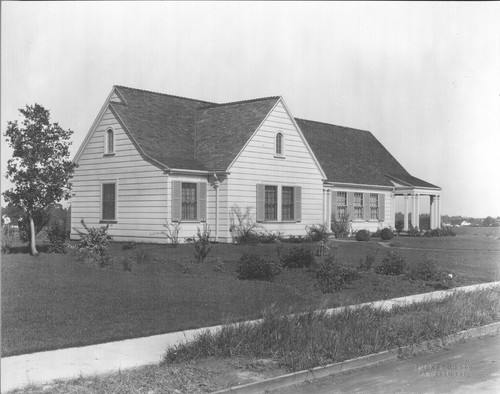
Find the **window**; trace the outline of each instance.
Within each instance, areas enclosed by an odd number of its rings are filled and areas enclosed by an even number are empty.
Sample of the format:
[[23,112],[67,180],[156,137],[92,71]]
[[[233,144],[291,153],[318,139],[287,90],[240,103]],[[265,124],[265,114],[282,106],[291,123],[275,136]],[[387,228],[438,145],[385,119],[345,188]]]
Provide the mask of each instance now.
[[342,219],[347,213],[347,192],[337,192],[337,219]]
[[182,220],[197,220],[197,187],[196,183],[182,183]]
[[265,186],[265,220],[277,220],[277,186]]
[[378,219],[379,217],[379,198],[378,194],[372,194],[374,193],[370,194],[370,219]]
[[354,193],[354,219],[363,219],[363,193]]
[[292,187],[283,187],[282,190],[282,220],[294,220],[294,188]]
[[278,156],[282,156],[284,155],[283,150],[283,134],[281,133],[277,133],[276,136],[276,145],[275,154]]
[[116,220],[116,183],[102,183],[102,220],[106,221],[107,219],[112,221]]
[[114,132],[112,129],[108,129],[106,133],[106,154],[113,154],[114,152]]

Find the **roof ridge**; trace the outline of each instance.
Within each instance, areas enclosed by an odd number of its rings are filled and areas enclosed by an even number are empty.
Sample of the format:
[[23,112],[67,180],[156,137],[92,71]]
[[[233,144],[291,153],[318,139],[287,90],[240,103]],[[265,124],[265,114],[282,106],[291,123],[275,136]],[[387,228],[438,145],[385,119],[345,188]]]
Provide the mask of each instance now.
[[294,119],[300,121],[312,122],[313,123],[322,124],[330,126],[340,127],[346,129],[357,131],[365,132],[368,133],[373,134],[372,132],[368,130],[358,129],[356,128],[339,125],[318,121],[311,120],[307,119],[299,118],[295,117]]
[[282,97],[280,96],[269,96],[267,97],[257,98],[253,99],[243,100],[231,102],[216,104],[218,103],[213,103],[213,104],[206,106],[199,107],[198,110],[202,109],[206,109],[218,107],[228,106],[230,105],[243,104],[260,101],[272,99],[278,99]]
[[165,96],[193,101],[195,101],[210,104],[217,104],[212,102],[203,100],[196,99],[180,96],[169,94],[152,91],[148,90],[129,87],[121,85],[114,85],[114,87],[121,88],[123,88],[147,93],[160,95]]

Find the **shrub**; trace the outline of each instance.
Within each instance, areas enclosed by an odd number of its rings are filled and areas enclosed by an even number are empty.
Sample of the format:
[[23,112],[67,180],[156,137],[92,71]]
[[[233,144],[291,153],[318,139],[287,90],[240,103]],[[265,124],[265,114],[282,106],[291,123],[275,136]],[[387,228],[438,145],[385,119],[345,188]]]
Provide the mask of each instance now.
[[411,237],[419,237],[420,235],[420,231],[418,227],[409,225],[408,235]]
[[221,258],[218,257],[216,260],[214,270],[217,272],[222,272],[224,268],[224,264]]
[[145,262],[149,261],[150,257],[148,251],[142,248],[142,247],[140,248],[135,250],[135,252],[136,262],[139,264],[145,263]]
[[363,229],[356,232],[356,236],[355,236],[357,241],[369,241],[370,237],[370,233],[366,230]]
[[283,240],[283,233],[282,233],[278,231],[276,232],[265,231],[261,232],[255,233],[255,240],[259,243],[268,244],[280,242]]
[[383,228],[380,233],[380,236],[382,240],[390,240],[392,239],[394,235],[392,230],[391,229],[386,227],[387,228]]
[[394,252],[390,252],[385,258],[381,260],[381,264],[374,269],[377,274],[390,275],[399,275],[404,273],[406,265],[406,260],[401,256]]
[[136,248],[136,243],[133,241],[129,241],[131,242],[125,242],[122,246],[122,250],[132,250]]
[[167,219],[165,224],[163,224],[164,229],[166,230],[159,233],[162,234],[167,238],[167,244],[171,246],[172,247],[177,247],[179,244],[179,235],[181,228],[181,222],[172,222]]
[[422,260],[413,265],[409,268],[406,274],[408,279],[416,279],[426,281],[433,281],[440,280],[443,276],[437,265],[435,261],[426,257]]
[[307,236],[307,237],[310,241],[315,242],[325,241],[328,237],[329,236],[328,231],[326,224],[320,224],[318,225],[306,226]]
[[379,227],[375,232],[370,235],[373,238],[381,238],[381,230]]
[[404,228],[404,221],[402,220],[396,220],[395,227],[396,230],[398,234],[400,234]]
[[74,229],[80,237],[80,241],[74,247],[76,251],[78,261],[91,262],[98,264],[100,267],[110,264],[111,259],[107,252],[107,245],[111,242],[112,238],[107,233],[110,225],[103,226],[99,228],[92,228],[87,226],[82,218],[81,223],[86,232],[81,231],[75,227]]
[[334,234],[336,238],[344,238],[349,236],[350,234],[349,214],[345,213],[344,212],[339,219],[337,219],[335,214],[332,215],[331,220],[331,230]]
[[456,234],[452,228],[451,226],[444,226],[441,228],[442,236],[456,236]]
[[432,237],[449,236],[456,236],[456,234],[452,228],[451,226],[445,226],[442,228],[438,229],[434,229],[427,231],[425,235],[428,236]]
[[369,254],[367,255],[366,255],[365,259],[360,259],[360,263],[359,264],[358,269],[365,271],[369,271],[375,262],[376,258],[376,254],[374,255]]
[[13,245],[14,237],[14,233],[12,228],[8,225],[4,224],[1,229],[1,253],[3,254],[10,253],[11,250]]
[[66,229],[64,223],[60,221],[47,229],[47,237],[49,242],[48,253],[64,253],[65,251]]
[[257,243],[258,241],[256,234],[257,231],[261,226],[254,221],[251,214],[251,207],[247,207],[244,213],[237,205],[236,205],[231,208],[231,217],[230,232],[232,233],[233,241],[238,244],[242,244]]
[[251,254],[243,254],[239,261],[239,265],[237,269],[237,277],[241,280],[259,280],[272,282],[277,275],[281,272],[281,267],[273,261],[270,261],[263,257]]
[[131,272],[132,270],[132,262],[131,260],[127,258],[123,258],[121,262],[122,262],[122,267],[125,272]]
[[189,242],[192,242],[195,248],[194,255],[195,258],[198,263],[203,263],[206,258],[210,252],[212,248],[210,245],[211,241],[210,237],[211,231],[208,225],[204,224],[203,230],[197,229],[197,233],[194,238],[189,239]]
[[287,243],[302,243],[306,241],[306,240],[303,236],[299,236],[291,235],[289,237],[285,238],[282,239],[282,242]]
[[294,247],[282,256],[280,260],[283,267],[292,268],[297,268],[310,267],[314,262],[314,254],[308,249],[301,247]]
[[319,264],[316,270],[315,275],[318,285],[322,293],[332,293],[340,290],[345,286],[360,278],[360,275],[356,269],[338,264],[334,257],[330,257]]

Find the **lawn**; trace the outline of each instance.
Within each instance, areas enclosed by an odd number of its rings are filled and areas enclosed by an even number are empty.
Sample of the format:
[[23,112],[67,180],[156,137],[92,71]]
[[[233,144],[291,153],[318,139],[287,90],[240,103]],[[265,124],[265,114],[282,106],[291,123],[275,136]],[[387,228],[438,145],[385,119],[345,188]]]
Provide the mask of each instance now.
[[[273,283],[254,281],[239,281],[236,277],[237,260],[245,251],[277,259],[277,245],[240,246],[216,244],[205,264],[188,263],[193,258],[191,245],[182,245],[177,248],[170,248],[164,245],[138,245],[136,250],[123,251],[120,243],[114,243],[110,248],[114,264],[105,268],[95,268],[76,262],[72,251],[64,255],[42,253],[37,257],[21,254],[2,255],[1,279],[2,311],[2,356],[137,337],[260,317],[264,309],[274,303],[280,310],[293,311],[339,306],[430,291],[434,289],[424,283],[377,275],[372,272],[362,272],[362,277],[340,292],[324,295],[318,289],[311,273],[301,269],[285,270]],[[411,265],[426,257],[435,259],[441,267],[455,275],[455,285],[464,285],[499,280],[500,241],[494,236],[459,235],[453,238],[414,238],[399,237],[390,241],[394,248],[382,246],[375,239],[368,242],[342,241],[336,242],[337,259],[344,264],[356,267],[367,254],[377,254],[377,262],[392,249],[405,256]],[[137,249],[147,252],[147,258],[141,264],[133,263],[131,272],[124,272],[122,265],[122,259],[136,260]],[[285,244],[285,248],[298,246],[293,244]]]

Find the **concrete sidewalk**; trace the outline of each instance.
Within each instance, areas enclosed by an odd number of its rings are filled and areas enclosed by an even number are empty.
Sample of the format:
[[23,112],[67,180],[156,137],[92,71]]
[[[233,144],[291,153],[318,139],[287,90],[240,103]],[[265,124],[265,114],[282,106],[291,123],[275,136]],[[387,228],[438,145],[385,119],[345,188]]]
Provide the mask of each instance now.
[[[100,374],[143,366],[160,362],[168,347],[193,339],[198,334],[207,330],[215,332],[222,326],[215,326],[207,328],[203,328],[147,337],[88,346],[50,351],[1,358],[1,392],[5,393],[10,390],[23,387],[32,383],[36,384],[47,383],[56,379],[67,379],[76,378],[82,375]],[[345,308],[357,308],[367,305],[377,308],[390,309],[395,305],[400,305],[431,300],[438,300],[455,291],[467,292],[500,286],[500,282],[493,282],[483,284],[457,288],[449,290],[427,293],[351,306]],[[342,307],[328,310],[329,313],[338,313],[346,309]],[[258,319],[252,323],[258,323]]]

